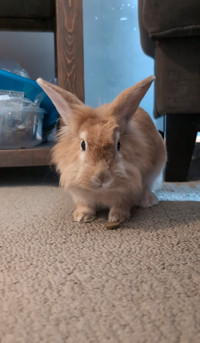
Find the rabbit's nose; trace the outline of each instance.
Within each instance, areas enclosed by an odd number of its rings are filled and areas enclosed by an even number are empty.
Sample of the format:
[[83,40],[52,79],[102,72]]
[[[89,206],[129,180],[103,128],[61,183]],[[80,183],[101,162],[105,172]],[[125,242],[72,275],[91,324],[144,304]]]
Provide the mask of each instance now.
[[105,173],[103,172],[99,172],[96,176],[95,174],[95,178],[101,183],[107,182],[106,181],[107,178]]
[[110,175],[106,172],[102,171],[96,174],[96,175],[92,177],[92,182],[98,187],[102,187],[102,185],[106,183],[110,180]]
[[102,182],[97,178],[93,176],[91,179],[94,186],[100,188],[98,187],[102,187]]

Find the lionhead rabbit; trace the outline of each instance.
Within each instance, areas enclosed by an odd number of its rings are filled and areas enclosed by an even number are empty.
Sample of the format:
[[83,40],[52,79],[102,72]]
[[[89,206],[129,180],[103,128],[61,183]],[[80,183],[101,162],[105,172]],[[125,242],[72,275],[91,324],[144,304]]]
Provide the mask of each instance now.
[[53,149],[52,160],[60,174],[60,183],[64,188],[69,190],[76,205],[74,216],[75,221],[82,221],[86,222],[94,220],[97,208],[102,206],[109,208],[109,222],[123,222],[129,219],[132,206],[148,207],[158,203],[156,195],[151,191],[154,180],[161,173],[166,161],[166,153],[165,146],[151,119],[145,111],[138,106],[154,79],[151,75],[150,77],[125,90],[116,97],[113,102],[94,109],[85,105],[75,95],[41,79],[36,80],[51,99],[63,119],[64,123],[59,134],[58,142]]

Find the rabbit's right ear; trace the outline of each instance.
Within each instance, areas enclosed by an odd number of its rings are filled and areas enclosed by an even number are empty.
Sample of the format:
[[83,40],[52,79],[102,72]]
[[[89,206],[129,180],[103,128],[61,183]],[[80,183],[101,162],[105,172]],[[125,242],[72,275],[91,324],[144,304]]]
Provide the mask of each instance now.
[[110,110],[112,114],[116,117],[119,122],[128,122],[133,116],[139,105],[139,104],[144,96],[148,90],[151,84],[155,79],[155,77],[154,76],[150,76],[131,87],[126,89],[119,94],[110,105]]
[[55,106],[58,112],[62,117],[65,123],[68,123],[71,116],[71,113],[73,109],[73,106],[76,105],[85,106],[75,95],[65,90],[58,86],[52,84],[46,81],[39,77],[36,81],[39,85],[49,97]]

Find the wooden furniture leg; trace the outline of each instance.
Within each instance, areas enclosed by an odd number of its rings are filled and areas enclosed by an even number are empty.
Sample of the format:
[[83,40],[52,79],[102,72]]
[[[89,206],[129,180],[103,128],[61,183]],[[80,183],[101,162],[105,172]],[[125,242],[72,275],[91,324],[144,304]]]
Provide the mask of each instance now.
[[57,65],[58,81],[58,85],[67,90],[77,95],[80,100],[84,101],[84,69],[83,46],[83,21],[82,0],[56,0],[56,35]]
[[166,127],[166,144],[168,155],[168,160],[165,173],[165,181],[169,181],[180,182],[187,181],[188,172],[193,151],[197,132],[198,122],[198,115],[192,114],[167,114]]

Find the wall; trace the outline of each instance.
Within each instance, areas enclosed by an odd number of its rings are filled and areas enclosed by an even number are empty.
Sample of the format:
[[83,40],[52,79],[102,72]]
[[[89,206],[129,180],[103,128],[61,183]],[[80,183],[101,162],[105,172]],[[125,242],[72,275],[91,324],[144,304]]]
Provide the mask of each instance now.
[[40,76],[48,80],[54,79],[54,37],[53,33],[47,33],[25,32],[12,32],[4,31],[0,33],[0,59],[9,59],[14,61],[18,63],[25,69],[29,72],[32,78],[35,79]]
[[[135,83],[154,73],[153,68],[153,60],[144,54],[141,48],[140,43],[138,21],[138,0],[101,0],[97,1],[91,0],[83,0],[84,21],[85,73],[86,102],[93,106],[96,106],[105,102],[109,102],[119,93],[124,89],[131,86]],[[142,105],[151,115],[153,111],[153,88],[152,86],[142,102]]]

